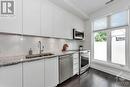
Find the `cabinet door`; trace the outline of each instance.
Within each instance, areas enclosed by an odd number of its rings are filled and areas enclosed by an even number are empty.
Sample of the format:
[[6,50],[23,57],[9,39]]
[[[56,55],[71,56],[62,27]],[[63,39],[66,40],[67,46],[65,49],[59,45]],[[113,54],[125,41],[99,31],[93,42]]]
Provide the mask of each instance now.
[[38,60],[40,61],[35,61],[31,62],[23,63],[23,79],[24,83],[23,81],[23,87],[44,87],[44,60]]
[[54,5],[54,14],[55,12],[53,20],[56,22],[54,22],[54,26],[53,33],[54,31],[53,35],[54,37],[61,38],[65,38],[65,34],[66,30],[64,24],[64,22],[63,18],[64,18],[63,14],[63,10],[60,8]]
[[23,33],[29,35],[40,35],[40,17],[41,15],[40,12],[41,14],[40,10],[41,4],[41,0],[23,0]]
[[72,20],[73,15],[72,14],[65,11],[64,12],[64,16],[63,20],[64,18],[64,23],[65,33],[65,37],[69,39],[72,39],[73,37],[73,32],[72,34],[73,30],[72,32],[73,28],[73,24],[72,26],[73,22],[72,23],[73,18]]
[[73,75],[78,74],[79,74],[79,55],[80,54],[76,53],[74,54],[73,55]]
[[15,1],[14,4],[15,2],[14,7],[14,15],[9,15],[11,14],[7,15],[3,15],[3,17],[0,13],[0,32],[8,33],[12,33],[21,34],[22,32],[22,3],[21,5],[22,1],[23,0],[12,0]]
[[14,65],[5,67],[1,67],[0,70],[0,87],[22,87],[22,64],[16,64],[18,65]]
[[59,71],[58,67],[59,69],[58,62],[58,57],[54,58],[48,59],[45,59],[45,87],[55,87],[59,82]]
[[53,37],[53,33],[54,25],[53,27],[54,23],[53,25],[54,20],[53,19],[54,17],[52,16],[56,13],[53,12],[54,7],[53,9],[53,4],[47,0],[42,0],[41,5],[41,35],[44,36],[49,37]]

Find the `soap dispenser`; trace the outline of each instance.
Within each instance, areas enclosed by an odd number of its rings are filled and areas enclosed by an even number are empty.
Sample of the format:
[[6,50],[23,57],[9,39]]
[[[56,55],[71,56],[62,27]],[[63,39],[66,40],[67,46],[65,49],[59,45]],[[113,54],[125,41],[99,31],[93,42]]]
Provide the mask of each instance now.
[[29,55],[32,55],[33,53],[32,49],[30,47],[29,51]]

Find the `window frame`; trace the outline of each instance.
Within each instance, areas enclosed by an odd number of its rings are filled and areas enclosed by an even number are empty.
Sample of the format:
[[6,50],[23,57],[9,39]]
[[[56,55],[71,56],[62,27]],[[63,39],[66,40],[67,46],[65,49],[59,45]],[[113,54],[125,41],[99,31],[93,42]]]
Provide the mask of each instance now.
[[[95,36],[94,38],[94,33],[99,32],[106,32],[107,34],[107,61],[103,61],[104,62],[106,62],[111,63],[117,65],[123,66],[122,65],[121,64],[113,63],[112,62],[111,59],[112,58],[111,55],[112,57],[111,52],[111,44],[112,46],[111,41],[111,31],[123,29],[127,30],[126,31],[125,38],[126,36],[125,43],[125,59],[126,63],[125,61],[126,65],[124,65],[124,66],[128,66],[128,58],[129,54],[128,56],[129,52],[128,47],[129,47],[129,43],[128,36],[129,36],[127,32],[129,32],[128,27],[129,26],[121,26],[123,27],[112,28],[114,29],[101,30],[97,31],[93,31],[93,46],[92,50],[93,48],[93,53],[94,53],[94,42]],[[95,60],[101,61],[103,60],[94,59],[94,54],[93,54],[93,58],[92,56],[93,60]]]
[[[94,30],[94,21],[93,23],[94,19],[91,24],[92,28],[92,38],[91,36],[92,42],[91,40],[92,44],[92,48],[91,46],[92,52],[92,60],[91,61],[92,61],[95,60],[93,61],[97,61],[101,62],[99,61],[103,62],[100,60],[94,59],[94,37],[95,39],[94,34],[96,32],[100,32],[98,31],[103,32],[107,32],[108,36],[107,37],[108,40],[107,45],[107,61],[102,61],[105,62],[119,66],[128,67],[130,66],[129,63],[129,31],[130,33],[129,28],[129,21],[130,19],[129,14],[129,10],[127,10],[128,12],[128,25],[126,25],[115,27],[111,27],[110,23],[111,25],[110,21],[111,23],[111,18],[110,18],[112,14],[106,16],[107,18],[107,28],[105,29],[98,30]],[[116,30],[122,29],[123,27],[126,31],[126,35],[125,46],[125,62],[126,60],[125,64],[127,65],[115,64],[117,63],[112,63],[111,58],[111,31]],[[97,20],[104,17],[105,16],[101,17],[97,19],[95,20]]]

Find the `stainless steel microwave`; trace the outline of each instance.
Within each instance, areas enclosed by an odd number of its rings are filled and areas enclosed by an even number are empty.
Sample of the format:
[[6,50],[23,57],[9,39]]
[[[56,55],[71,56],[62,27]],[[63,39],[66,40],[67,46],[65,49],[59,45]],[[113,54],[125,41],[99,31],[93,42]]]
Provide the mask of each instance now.
[[78,40],[84,40],[84,32],[78,31],[75,29],[73,29],[73,39]]

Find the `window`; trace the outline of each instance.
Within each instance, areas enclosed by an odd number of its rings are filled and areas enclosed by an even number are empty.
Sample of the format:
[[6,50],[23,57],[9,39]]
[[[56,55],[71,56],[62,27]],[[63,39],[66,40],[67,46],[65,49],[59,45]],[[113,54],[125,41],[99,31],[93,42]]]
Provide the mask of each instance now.
[[111,16],[110,18],[111,22],[109,23],[111,23],[111,27],[116,27],[126,25],[128,24],[128,11],[122,11],[124,12],[120,12]]
[[120,12],[112,15],[108,15],[107,17],[96,20],[93,23],[94,29],[93,33],[94,37],[94,59],[103,61],[110,62],[115,64],[126,65],[126,39],[127,41],[126,36],[127,38],[126,32],[127,28],[126,27],[128,24],[128,11],[122,11],[124,12]]
[[111,55],[112,53],[111,57],[112,63],[117,63],[118,64],[125,65],[125,37],[126,33],[125,35],[126,30],[124,29],[118,29],[120,30],[115,30],[111,32]]
[[94,34],[95,39],[94,42],[94,59],[105,61],[107,61],[107,33],[105,32],[97,32],[95,33]]
[[104,18],[99,19],[95,21],[94,22],[94,30],[99,30],[108,28],[107,27],[107,18],[106,17]]

